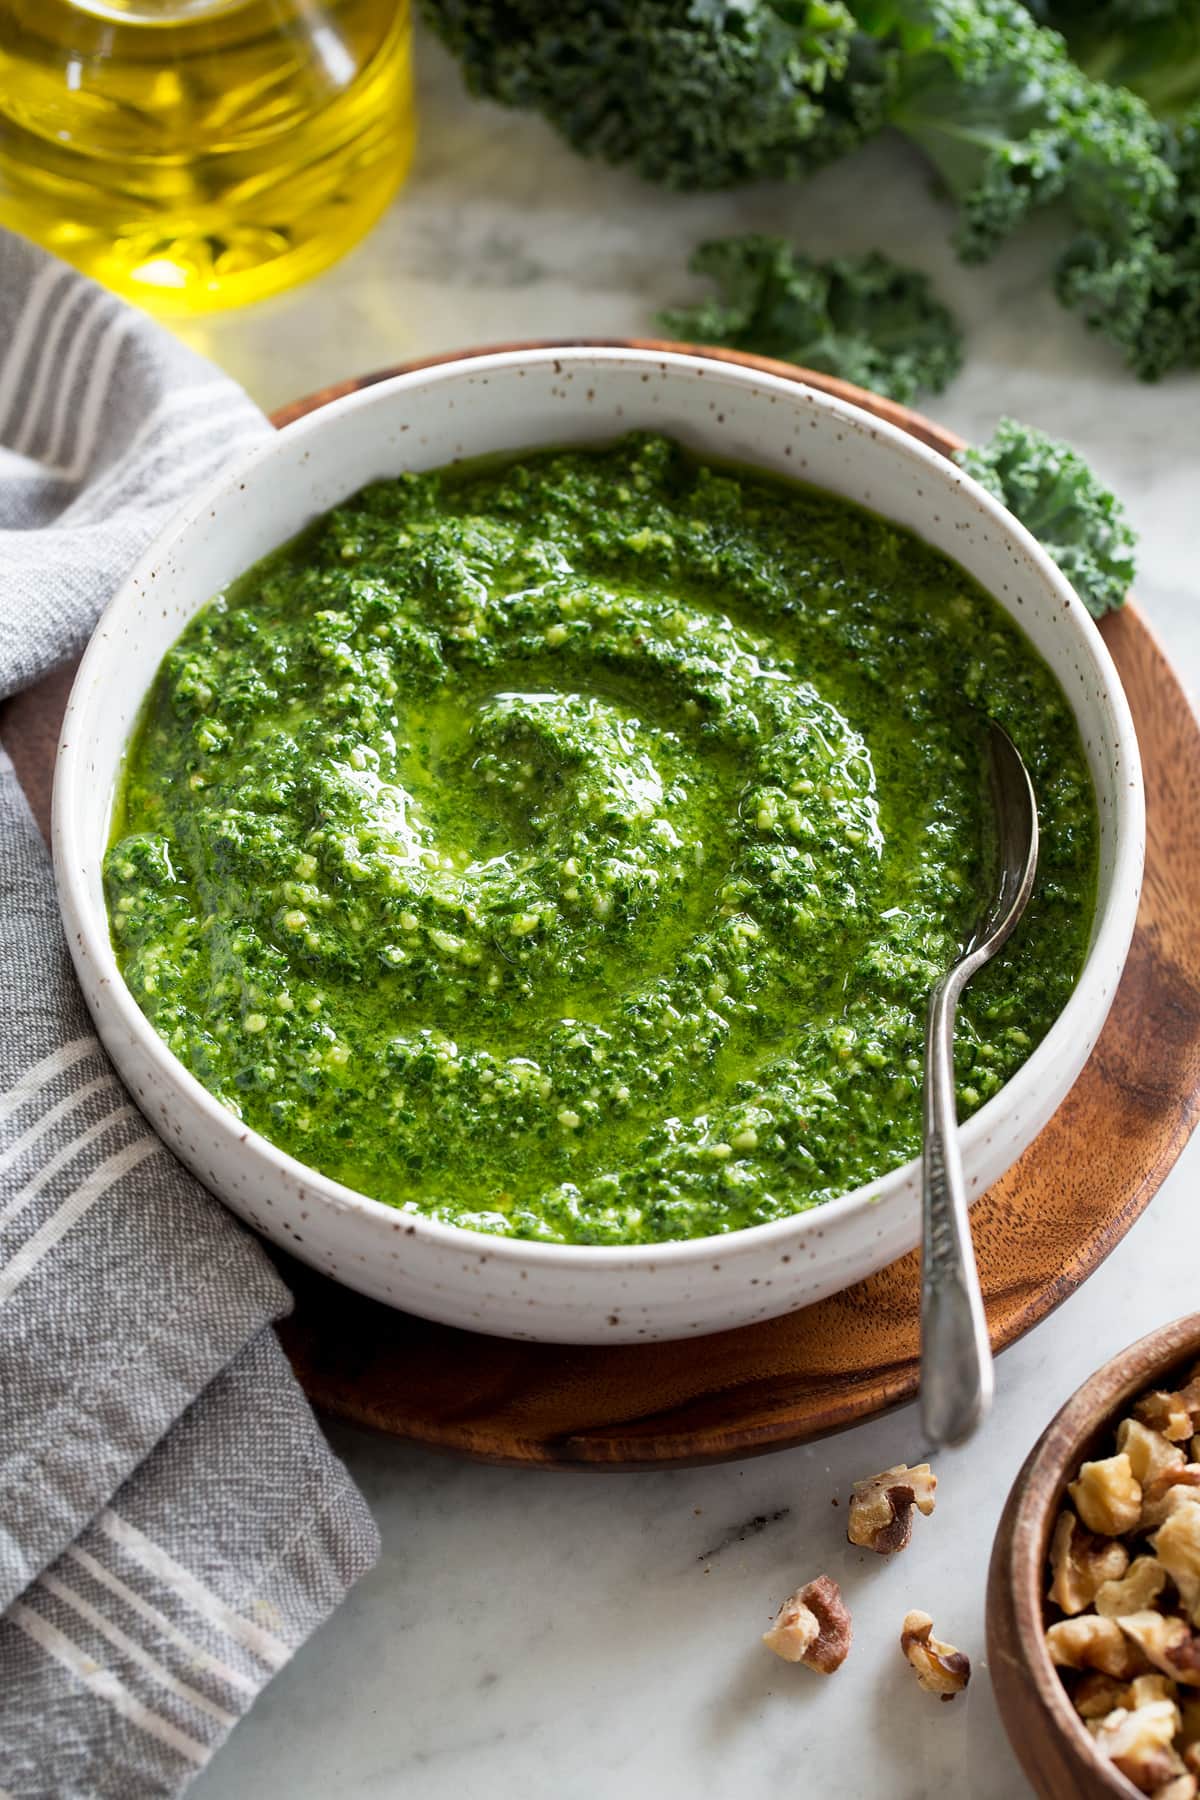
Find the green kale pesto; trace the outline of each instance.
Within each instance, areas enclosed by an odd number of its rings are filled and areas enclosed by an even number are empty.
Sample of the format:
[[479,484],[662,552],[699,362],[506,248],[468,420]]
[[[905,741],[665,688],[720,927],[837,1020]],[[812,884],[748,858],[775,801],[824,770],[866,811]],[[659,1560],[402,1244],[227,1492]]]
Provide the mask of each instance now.
[[881,1174],[919,1151],[923,1021],[929,987],[956,955],[990,881],[985,717],[1005,725],[1029,763],[1039,798],[1043,854],[1034,899],[1010,947],[967,991],[956,1036],[960,1111],[969,1114],[1017,1069],[1060,1011],[1081,971],[1092,917],[1097,831],[1094,797],[1073,719],[1055,680],[1002,610],[954,563],[881,518],[819,492],[697,462],[668,439],[638,434],[599,450],[568,450],[384,481],[363,490],[210,602],[166,657],[131,748],[106,873],[113,941],[133,996],[174,1053],[233,1113],[304,1162],[381,1201],[479,1230],[576,1244],[652,1242],[729,1231],[799,1212]]

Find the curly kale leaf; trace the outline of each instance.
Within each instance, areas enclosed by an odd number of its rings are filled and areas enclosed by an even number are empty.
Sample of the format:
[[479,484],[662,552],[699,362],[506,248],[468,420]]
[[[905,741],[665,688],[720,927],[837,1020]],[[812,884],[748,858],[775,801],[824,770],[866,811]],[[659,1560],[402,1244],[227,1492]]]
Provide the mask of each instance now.
[[1095,618],[1122,605],[1135,575],[1134,552],[1137,540],[1120,501],[1101,482],[1084,459],[1069,446],[1032,427],[1003,418],[986,447],[966,450],[957,459],[962,467],[1008,508],[1042,544]]
[[925,152],[962,212],[957,245],[965,260],[981,260],[1037,207],[1065,198],[1080,225],[1091,229],[1119,216],[1128,222],[1146,219],[1174,182],[1160,156],[1156,124],[1147,107],[1134,95],[1092,80],[1072,61],[1062,37],[1039,26],[1019,0],[853,0],[859,23],[897,58],[890,121]]
[[690,262],[691,269],[716,283],[717,295],[694,306],[662,311],[657,321],[672,336],[694,342],[729,347],[800,364],[907,402],[923,391],[940,392],[959,370],[962,359],[961,331],[951,312],[936,298],[925,274],[898,266],[879,253],[815,263],[780,238],[750,234],[703,243]]
[[760,176],[795,176],[844,154],[881,126],[890,76],[889,56],[857,31],[851,12],[838,0],[557,0],[422,0],[427,18],[462,64],[470,90],[514,107],[540,111],[578,152],[630,166],[644,177],[682,189],[717,188]]
[[1173,196],[1157,207],[1149,224],[1124,231],[1119,225],[1082,235],[1064,257],[1058,273],[1058,291],[1065,304],[1079,308],[1092,326],[1102,331],[1123,350],[1130,364],[1144,379],[1153,380],[1175,368],[1200,366],[1200,105],[1177,127],[1163,126],[1163,155],[1178,179]]

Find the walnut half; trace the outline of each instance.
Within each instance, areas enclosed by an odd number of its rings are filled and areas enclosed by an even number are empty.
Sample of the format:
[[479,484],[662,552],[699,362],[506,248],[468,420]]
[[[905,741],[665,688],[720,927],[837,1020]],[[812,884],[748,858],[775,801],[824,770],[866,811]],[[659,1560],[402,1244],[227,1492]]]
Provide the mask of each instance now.
[[902,1652],[914,1670],[921,1687],[947,1701],[966,1688],[970,1679],[971,1669],[969,1658],[952,1646],[932,1637],[932,1617],[918,1610],[912,1610],[904,1618],[900,1641]]
[[782,1606],[771,1629],[762,1637],[765,1645],[785,1661],[798,1662],[823,1674],[832,1673],[842,1665],[850,1649],[852,1633],[851,1619],[836,1581],[823,1575],[796,1591]]
[[852,1544],[884,1555],[904,1549],[911,1539],[914,1508],[926,1517],[934,1512],[937,1481],[928,1463],[911,1467],[901,1464],[853,1485],[846,1535]]

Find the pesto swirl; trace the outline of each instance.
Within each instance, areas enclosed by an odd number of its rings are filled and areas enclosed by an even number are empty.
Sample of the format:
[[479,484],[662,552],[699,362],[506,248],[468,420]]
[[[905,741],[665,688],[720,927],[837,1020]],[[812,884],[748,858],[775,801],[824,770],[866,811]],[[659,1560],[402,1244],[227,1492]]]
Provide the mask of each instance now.
[[988,854],[982,763],[985,713],[1006,723],[1035,769],[1045,845],[1039,887],[1019,936],[966,1002],[959,1034],[960,1105],[967,1111],[1000,1086],[1059,1011],[1082,962],[1094,889],[1095,806],[1071,717],[1051,676],[997,606],[954,565],[896,528],[830,497],[695,463],[667,439],[637,436],[602,451],[550,453],[474,470],[407,476],[366,489],[209,604],[166,658],[135,742],[106,871],[113,935],[130,989],[167,1043],[224,1104],[299,1158],[380,1199],[484,1230],[574,1242],[651,1241],[725,1231],[795,1212],[881,1173],[917,1149],[924,999],[976,912]]

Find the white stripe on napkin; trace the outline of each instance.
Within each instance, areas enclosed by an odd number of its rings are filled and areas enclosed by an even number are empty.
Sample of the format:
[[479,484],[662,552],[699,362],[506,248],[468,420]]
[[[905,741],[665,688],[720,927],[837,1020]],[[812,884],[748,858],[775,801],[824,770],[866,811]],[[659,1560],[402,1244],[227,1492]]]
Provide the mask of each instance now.
[[0,1096],[0,1122],[13,1116],[27,1100],[57,1074],[64,1072],[89,1054],[99,1051],[99,1041],[90,1033],[62,1046],[34,1065]]
[[0,1173],[14,1164],[22,1154],[64,1117],[101,1090],[108,1090],[115,1105],[125,1097],[109,1075],[104,1074],[65,1096],[31,1124],[28,1129],[0,1152]]
[[60,263],[48,263],[31,283],[12,335],[7,354],[0,363],[0,438],[7,442],[10,435],[7,430],[9,416],[25,369],[28,355],[45,312],[49,296],[57,284],[70,275],[69,269]]
[[77,383],[80,369],[85,353],[91,354],[94,338],[99,335],[92,328],[100,320],[103,308],[108,302],[108,296],[101,291],[91,294],[82,312],[59,377],[59,391],[55,403],[50,432],[42,461],[47,473],[57,467],[65,456],[71,426],[78,422]]
[[0,1268],[0,1306],[5,1305],[42,1260],[114,1184],[151,1156],[165,1152],[158,1139],[150,1138],[135,1142],[108,1159],[83,1179],[67,1201],[24,1244],[8,1263]]
[[37,1644],[71,1673],[79,1682],[105,1701],[118,1713],[198,1767],[209,1759],[210,1747],[186,1733],[135,1698],[110,1670],[104,1668],[82,1652],[66,1635],[23,1602],[16,1602],[6,1615]]
[[44,397],[49,384],[54,378],[62,355],[61,340],[73,309],[78,313],[78,294],[68,285],[57,299],[51,314],[43,320],[37,362],[22,422],[9,436],[10,447],[19,454],[29,455],[43,416]]
[[237,1715],[228,1712],[201,1692],[175,1676],[140,1644],[129,1636],[82,1596],[62,1580],[46,1571],[35,1585],[58,1598],[78,1614],[108,1641],[174,1696],[209,1716],[226,1729],[231,1729],[237,1721]]
[[65,1553],[98,1583],[106,1588],[185,1654],[196,1668],[212,1675],[237,1691],[253,1694],[258,1691],[258,1683],[197,1644],[176,1626],[173,1621],[86,1551],[73,1544]]
[[291,1653],[287,1645],[266,1628],[246,1619],[167,1552],[128,1521],[109,1508],[98,1516],[96,1523],[101,1531],[165,1584],[170,1587],[198,1613],[235,1642],[269,1666],[278,1668],[288,1661]]
[[104,328],[90,364],[87,390],[79,413],[79,426],[74,453],[65,471],[68,479],[77,479],[84,472],[92,455],[102,422],[104,402],[107,396],[118,352],[134,321],[134,315],[123,309]]
[[119,1123],[138,1116],[135,1108],[122,1096],[116,1109],[63,1147],[20,1188],[15,1191],[7,1206],[0,1210],[0,1228],[4,1228],[43,1192],[53,1178],[82,1152],[89,1144]]
[[[225,415],[244,422],[244,408],[238,396],[229,397],[222,382],[189,388],[165,396],[141,424],[120,456],[104,474],[86,486],[82,493],[70,506],[69,517],[73,528],[82,521],[105,514],[111,506],[111,492],[133,478],[144,481],[145,470],[141,460],[147,443],[173,414],[195,410],[207,393],[220,394],[220,401],[200,417],[193,417],[185,427],[172,433],[170,448],[173,455],[180,445],[212,431]],[[195,485],[195,471],[185,459],[177,473]],[[72,475],[70,468],[48,472],[66,478]],[[222,439],[222,456],[228,455],[230,439]],[[238,435],[248,435],[248,428],[244,424]]]

